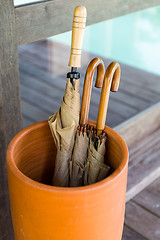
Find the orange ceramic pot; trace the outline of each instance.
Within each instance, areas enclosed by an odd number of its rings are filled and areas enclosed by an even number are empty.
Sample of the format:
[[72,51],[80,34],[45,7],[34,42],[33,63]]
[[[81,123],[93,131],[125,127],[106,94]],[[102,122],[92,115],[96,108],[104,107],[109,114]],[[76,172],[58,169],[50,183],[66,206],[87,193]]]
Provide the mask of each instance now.
[[[108,135],[107,154],[107,158],[113,170],[112,174],[105,179],[97,183],[88,186],[72,188],[63,188],[46,185],[51,181],[54,167],[54,162],[56,154],[56,150],[47,120],[30,126],[18,133],[11,142],[8,148],[7,153],[8,176],[10,196],[11,210],[15,236],[16,240],[121,240],[123,228],[125,208],[125,201],[127,177],[128,153],[127,147],[123,139],[113,130],[106,126],[105,129]],[[94,124],[90,120],[90,124]]]

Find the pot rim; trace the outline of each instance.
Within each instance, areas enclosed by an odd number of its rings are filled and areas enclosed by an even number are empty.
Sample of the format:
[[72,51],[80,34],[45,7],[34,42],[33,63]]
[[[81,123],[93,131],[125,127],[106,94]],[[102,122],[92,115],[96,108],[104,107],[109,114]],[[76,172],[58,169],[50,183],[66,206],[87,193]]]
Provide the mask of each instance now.
[[[25,128],[18,133],[16,135],[11,141],[8,146],[7,153],[6,152],[7,165],[15,176],[20,180],[26,184],[32,186],[33,188],[40,189],[46,191],[57,192],[61,193],[63,192],[72,193],[76,193],[94,190],[98,188],[106,187],[106,185],[110,184],[114,181],[124,172],[128,165],[128,156],[129,158],[128,150],[127,146],[125,142],[119,134],[109,127],[105,125],[105,129],[107,133],[110,133],[116,137],[119,141],[118,140],[121,149],[122,155],[122,160],[119,166],[114,172],[104,179],[96,183],[90,185],[78,187],[62,187],[52,186],[37,182],[37,181],[33,180],[25,175],[19,170],[14,161],[13,154],[15,148],[18,143],[19,142],[20,142],[22,138],[34,129],[34,130],[43,126],[47,124],[49,122],[46,120],[31,125]],[[92,125],[96,125],[95,121],[93,121],[89,120],[88,123]]]

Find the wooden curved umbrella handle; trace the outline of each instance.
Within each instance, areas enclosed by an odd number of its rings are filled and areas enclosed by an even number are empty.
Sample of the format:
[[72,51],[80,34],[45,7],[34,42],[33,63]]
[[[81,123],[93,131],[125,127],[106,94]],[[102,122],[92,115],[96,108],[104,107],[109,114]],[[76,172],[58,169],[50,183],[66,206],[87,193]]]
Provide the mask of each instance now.
[[88,120],[88,116],[90,103],[91,94],[92,86],[92,81],[95,70],[97,69],[97,77],[95,85],[96,88],[101,88],[103,83],[104,75],[105,70],[103,61],[99,58],[94,58],[89,64],[87,69],[84,82],[84,86],[83,91],[81,108],[80,119],[80,124],[87,124]]
[[118,63],[116,62],[112,62],[108,67],[106,70],[102,88],[100,100],[97,121],[96,130],[97,128],[97,135],[99,136],[102,132],[105,126],[106,117],[107,113],[108,105],[110,90],[114,92],[118,91],[119,84],[120,80],[120,67]]

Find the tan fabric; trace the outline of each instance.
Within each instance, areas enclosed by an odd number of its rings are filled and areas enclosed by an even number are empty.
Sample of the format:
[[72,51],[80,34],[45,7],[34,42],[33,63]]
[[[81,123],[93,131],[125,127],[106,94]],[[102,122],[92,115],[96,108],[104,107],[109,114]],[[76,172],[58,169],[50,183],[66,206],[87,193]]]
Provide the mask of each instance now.
[[79,80],[75,80],[75,83],[74,88],[68,78],[67,82],[64,96],[61,105],[60,109],[52,116],[49,119],[49,125],[55,142],[57,147],[57,154],[55,164],[55,168],[53,180],[53,185],[58,186],[67,187],[69,184],[69,162],[71,157],[74,144],[74,140],[77,127],[79,123],[80,100],[80,95],[78,91],[79,89]]
[[83,186],[84,176],[85,163],[87,158],[87,152],[89,140],[86,133],[82,134],[81,131],[79,136],[79,132],[77,130],[75,144],[71,161],[70,162],[70,186],[72,187]]
[[105,147],[106,139],[105,137],[100,145],[100,140],[98,140],[98,150],[95,149],[92,141],[91,138],[90,138],[88,150],[88,156],[85,167],[84,184],[85,185],[89,185],[97,182],[103,179],[107,176],[108,171],[111,168],[104,163]]

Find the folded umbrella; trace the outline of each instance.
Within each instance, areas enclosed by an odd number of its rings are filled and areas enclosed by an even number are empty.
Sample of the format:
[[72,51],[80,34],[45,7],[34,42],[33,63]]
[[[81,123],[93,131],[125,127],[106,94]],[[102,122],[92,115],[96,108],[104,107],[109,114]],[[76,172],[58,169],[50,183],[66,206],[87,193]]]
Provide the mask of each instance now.
[[88,157],[85,164],[84,185],[87,185],[92,184],[99,181],[103,179],[107,176],[110,167],[105,164],[105,157],[104,159],[105,153],[107,136],[105,132],[103,132],[104,126],[105,128],[105,123],[108,105],[110,90],[114,92],[119,90],[118,89],[120,80],[120,67],[118,63],[114,62],[112,62],[108,67],[105,73],[102,89],[100,101],[98,114],[96,126],[96,130],[92,127],[90,131],[89,142],[88,153]]
[[76,7],[74,13],[73,23],[72,30],[72,40],[71,53],[70,57],[69,66],[71,66],[71,71],[67,75],[67,82],[64,96],[60,108],[54,115],[49,118],[49,124],[57,149],[57,153],[55,162],[55,166],[53,180],[53,185],[58,186],[65,187],[69,186],[69,164],[74,144],[74,139],[78,124],[79,124],[80,99],[79,90],[79,82],[80,74],[76,69],[81,66],[81,49],[86,19],[86,7]]
[[80,96],[76,88],[78,88],[78,81],[75,82],[75,88],[74,90],[73,86],[68,78],[66,86],[65,93],[65,94],[62,101],[60,109],[56,112],[57,113],[49,118],[49,123],[50,127],[55,143],[57,147],[57,153],[56,157],[54,174],[53,181],[53,185],[58,186],[68,186],[69,184],[69,160],[71,156],[74,143],[74,138],[77,126],[78,126],[79,120],[80,98]]
[[70,186],[73,187],[81,186],[83,185],[84,173],[84,168],[85,162],[87,158],[87,152],[89,141],[88,131],[87,126],[88,114],[90,102],[90,100],[92,85],[93,76],[96,69],[97,69],[97,77],[95,86],[98,88],[102,87],[102,85],[104,77],[104,65],[103,61],[99,58],[96,58],[92,60],[88,66],[85,77],[83,92],[83,97],[84,95],[83,102],[81,108],[81,117],[80,124],[77,129],[76,136],[73,153],[70,163]]

